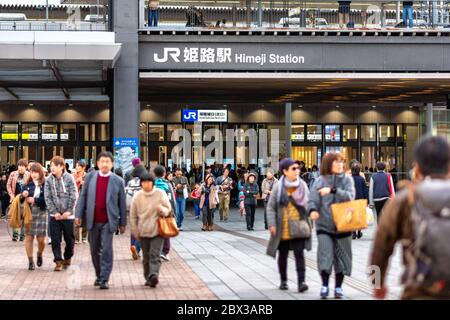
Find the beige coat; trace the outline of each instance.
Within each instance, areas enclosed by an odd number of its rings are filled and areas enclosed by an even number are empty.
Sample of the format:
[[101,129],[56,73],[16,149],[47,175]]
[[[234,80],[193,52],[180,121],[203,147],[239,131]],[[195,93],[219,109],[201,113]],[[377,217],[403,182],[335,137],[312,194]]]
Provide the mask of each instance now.
[[163,191],[154,187],[151,192],[146,192],[143,190],[138,191],[133,197],[131,204],[130,215],[130,226],[132,235],[137,238],[152,238],[159,235],[158,219],[161,215],[157,212],[157,208],[160,204],[163,208],[162,213],[163,216],[169,216],[171,206],[167,194]]
[[[212,209],[216,208],[216,207],[219,202],[217,187],[213,185],[212,187],[211,185],[211,190],[209,196],[209,208]],[[200,202],[199,205],[200,209],[202,209],[205,202],[205,195],[203,192],[200,198]],[[204,185],[203,183],[202,187],[202,191],[203,191]]]

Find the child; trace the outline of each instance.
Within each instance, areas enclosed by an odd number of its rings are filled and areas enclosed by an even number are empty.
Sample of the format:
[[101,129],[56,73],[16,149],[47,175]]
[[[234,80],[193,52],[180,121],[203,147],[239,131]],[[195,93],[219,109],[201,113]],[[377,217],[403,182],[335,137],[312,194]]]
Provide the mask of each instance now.
[[200,201],[201,191],[200,184],[196,183],[193,190],[191,193],[191,197],[194,201],[194,206],[195,220],[198,220],[200,217],[200,209],[199,205]]

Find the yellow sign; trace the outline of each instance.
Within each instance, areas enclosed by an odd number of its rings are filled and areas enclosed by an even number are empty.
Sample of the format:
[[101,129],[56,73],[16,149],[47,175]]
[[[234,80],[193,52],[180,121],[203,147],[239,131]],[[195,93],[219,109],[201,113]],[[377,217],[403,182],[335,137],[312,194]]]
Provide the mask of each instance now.
[[18,139],[18,133],[2,133],[2,140],[8,140],[17,141]]

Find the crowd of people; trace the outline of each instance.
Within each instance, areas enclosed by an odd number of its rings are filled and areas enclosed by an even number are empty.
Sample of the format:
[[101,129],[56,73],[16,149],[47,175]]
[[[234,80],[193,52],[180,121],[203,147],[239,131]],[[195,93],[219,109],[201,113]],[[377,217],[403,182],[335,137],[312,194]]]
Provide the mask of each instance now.
[[[40,163],[20,159],[15,167],[6,167],[0,184],[3,215],[8,209],[13,241],[24,241],[30,271],[43,265],[43,253],[48,235],[56,272],[69,268],[75,253],[75,244],[89,243],[92,261],[96,276],[95,286],[108,290],[113,264],[113,240],[115,234],[124,234],[128,223],[130,228],[130,248],[132,259],[139,260],[142,256],[145,284],[151,287],[158,286],[161,261],[170,261],[170,237],[160,236],[159,220],[172,216],[178,229],[182,232],[187,202],[193,201],[194,221],[199,220],[202,231],[213,231],[216,211],[223,224],[230,220],[230,207],[236,206],[240,214],[245,217],[246,231],[254,231],[257,206],[264,207],[264,227],[271,233],[266,254],[276,257],[280,276],[280,290],[288,290],[287,265],[289,251],[294,251],[299,292],[307,291],[304,251],[312,249],[312,237],[313,229],[317,237],[317,265],[322,282],[320,298],[329,297],[329,280],[334,270],[334,298],[344,298],[343,285],[345,277],[352,274],[352,240],[363,237],[362,230],[339,231],[333,209],[334,205],[362,199],[376,215],[377,227],[371,258],[372,264],[380,267],[381,284],[374,292],[376,297],[383,298],[387,291],[384,281],[390,255],[396,242],[402,240],[407,268],[405,298],[449,295],[449,272],[445,265],[450,259],[448,220],[450,204],[450,145],[444,137],[426,137],[417,143],[415,151],[415,163],[410,180],[396,183],[383,162],[378,162],[373,173],[367,176],[358,160],[351,160],[346,168],[344,158],[338,153],[328,153],[321,159],[320,168],[316,166],[306,170],[305,163],[288,158],[281,160],[278,170],[266,169],[264,177],[256,167],[250,168],[215,165],[188,170],[178,167],[174,171],[159,165],[150,170],[138,159],[133,160],[133,170],[123,175],[119,169],[114,170],[114,159],[111,153],[103,152],[98,155],[95,168],[86,173],[86,164],[80,160],[71,173],[62,157],[56,156],[51,159],[48,172]],[[425,223],[431,216],[442,221],[429,222],[430,232],[418,231],[417,222]],[[415,237],[427,237],[421,240],[421,247],[414,246]],[[33,251],[35,238],[38,244],[35,261]],[[411,261],[422,264],[420,269],[413,266]],[[419,256],[420,249],[426,252]],[[440,268],[433,274],[433,268]]]

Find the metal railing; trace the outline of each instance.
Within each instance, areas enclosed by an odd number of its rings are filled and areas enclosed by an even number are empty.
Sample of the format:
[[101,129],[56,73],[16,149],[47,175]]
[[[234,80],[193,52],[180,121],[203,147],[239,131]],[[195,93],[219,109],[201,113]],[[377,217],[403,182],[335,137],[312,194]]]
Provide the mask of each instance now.
[[[402,1],[382,0],[351,0],[350,11],[346,15],[347,8],[339,8],[338,1],[334,0],[309,1],[303,0],[274,0],[206,1],[190,1],[188,7],[184,1],[167,0],[159,2],[159,7],[155,10],[148,10],[147,5],[147,0],[141,2],[145,4],[144,23],[140,24],[146,29],[177,29],[200,28],[275,29],[291,29],[310,28],[314,29],[361,28],[373,29],[380,28],[404,28],[402,17],[403,13]],[[435,29],[450,28],[450,1],[436,0],[421,1],[415,0],[413,10],[414,28]],[[153,18],[149,23],[149,17]]]
[[73,23],[48,21],[18,21],[8,22],[0,21],[0,31],[108,31],[108,25],[104,23],[91,23],[87,22]]

